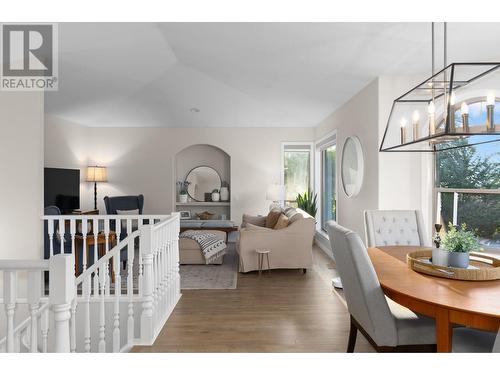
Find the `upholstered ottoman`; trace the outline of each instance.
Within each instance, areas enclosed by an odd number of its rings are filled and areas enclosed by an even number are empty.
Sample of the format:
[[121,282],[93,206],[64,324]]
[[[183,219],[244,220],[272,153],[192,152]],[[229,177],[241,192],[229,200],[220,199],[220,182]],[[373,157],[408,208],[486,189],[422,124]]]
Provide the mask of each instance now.
[[[180,264],[186,265],[201,264],[206,264],[205,258],[202,253],[201,249],[198,243],[192,239],[186,238],[179,238],[179,252]],[[222,231],[214,230],[203,230],[203,232],[213,233],[219,238],[225,242],[227,242],[226,237],[226,232]],[[222,256],[212,263],[210,264],[222,264],[224,256]]]

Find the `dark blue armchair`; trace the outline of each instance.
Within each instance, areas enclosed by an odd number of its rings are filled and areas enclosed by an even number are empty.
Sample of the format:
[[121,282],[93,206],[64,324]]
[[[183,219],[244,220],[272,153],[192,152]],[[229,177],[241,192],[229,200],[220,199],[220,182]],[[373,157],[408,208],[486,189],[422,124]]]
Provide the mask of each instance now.
[[[144,196],[141,194],[136,196],[130,196],[104,197],[106,212],[109,215],[117,215],[117,211],[139,210],[138,211],[141,216],[143,212],[144,200]],[[123,262],[124,268],[126,265],[127,256],[128,250],[126,246],[121,252],[120,257]],[[120,236],[120,241],[124,239],[128,234],[126,230],[126,227],[122,225]],[[111,222],[110,228],[113,231],[117,230],[114,222]],[[134,227],[131,229],[134,230],[138,228]]]

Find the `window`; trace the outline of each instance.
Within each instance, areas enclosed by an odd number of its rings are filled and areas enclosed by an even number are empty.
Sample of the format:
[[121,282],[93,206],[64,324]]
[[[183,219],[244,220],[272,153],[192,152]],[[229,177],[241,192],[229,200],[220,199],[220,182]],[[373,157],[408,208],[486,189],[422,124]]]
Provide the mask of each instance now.
[[[436,156],[437,182],[436,180],[437,221],[447,225],[451,222],[455,225],[467,224],[469,228],[475,230],[480,239],[483,248],[500,250],[500,152],[498,143],[487,143],[479,145],[459,148],[438,152]],[[455,142],[466,144],[467,140],[459,140]]]
[[285,200],[287,205],[296,206],[296,199],[298,194],[303,194],[311,185],[311,144],[304,144],[288,143],[283,145],[283,177],[285,188]]
[[332,220],[336,220],[336,145],[331,145],[321,150],[322,160],[322,189],[321,193],[322,211],[322,215],[321,226],[324,231],[326,231],[326,222]]
[[315,171],[316,181],[315,190],[318,192],[319,210],[317,229],[326,232],[326,223],[331,220],[337,220],[337,191],[336,168],[336,134],[334,131],[317,142],[315,146]]

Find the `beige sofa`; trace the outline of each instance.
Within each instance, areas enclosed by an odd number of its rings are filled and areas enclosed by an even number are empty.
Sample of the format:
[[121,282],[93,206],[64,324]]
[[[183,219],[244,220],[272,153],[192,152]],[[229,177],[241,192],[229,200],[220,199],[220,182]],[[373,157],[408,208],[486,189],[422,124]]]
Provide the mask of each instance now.
[[[198,243],[192,239],[186,238],[179,238],[179,263],[182,265],[189,265],[206,264],[205,258],[202,253],[201,249]],[[203,230],[207,232],[216,234],[218,238],[224,240],[226,243],[226,234],[224,231],[212,230]],[[216,260],[212,264],[222,264],[224,255]]]
[[315,219],[302,210],[288,208],[282,212],[289,218],[289,224],[286,228],[280,229],[270,229],[265,227],[265,217],[244,215],[240,236],[237,248],[240,260],[240,272],[246,272],[258,270],[258,257],[255,249],[262,249],[269,250],[270,266],[271,269],[306,269],[311,267],[312,263],[312,247],[315,230]]

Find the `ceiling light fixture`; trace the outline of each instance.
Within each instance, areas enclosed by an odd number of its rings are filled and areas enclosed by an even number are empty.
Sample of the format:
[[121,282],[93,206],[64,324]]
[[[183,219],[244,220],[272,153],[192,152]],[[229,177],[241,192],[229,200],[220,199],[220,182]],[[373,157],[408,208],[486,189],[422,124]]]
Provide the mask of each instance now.
[[201,110],[195,107],[191,107],[193,108],[190,108],[190,112],[195,113],[199,113],[200,111]]
[[455,148],[500,141],[500,81],[500,63],[488,62],[452,63],[447,66],[447,24],[444,22],[444,43],[443,54],[444,66],[441,71],[435,73],[435,42],[434,23],[432,23],[432,76],[394,101],[379,151],[434,152]]

